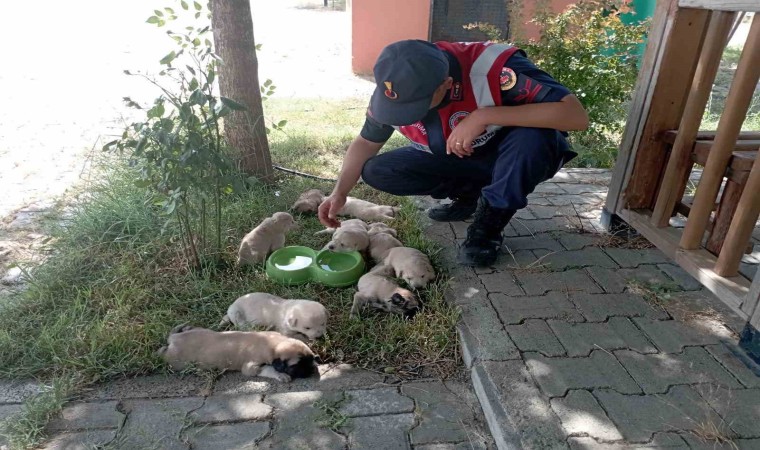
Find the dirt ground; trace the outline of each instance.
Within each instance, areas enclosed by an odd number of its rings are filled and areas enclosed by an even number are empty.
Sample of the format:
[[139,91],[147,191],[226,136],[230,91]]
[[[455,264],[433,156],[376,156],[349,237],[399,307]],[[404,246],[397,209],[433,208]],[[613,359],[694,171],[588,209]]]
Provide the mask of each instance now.
[[[19,246],[28,249],[39,237],[32,223],[74,185],[90,175],[88,160],[115,134],[120,134],[130,115],[121,98],[128,95],[139,101],[150,101],[157,94],[144,81],[125,75],[123,70],[155,72],[160,58],[172,49],[173,42],[160,29],[144,22],[157,6],[169,6],[179,10],[179,1],[134,0],[129,2],[105,2],[92,0],[64,3],[48,0],[34,4],[18,2],[6,5],[0,19],[0,39],[6,43],[3,68],[0,73],[0,180],[4,192],[0,199],[0,277],[19,254]],[[324,7],[321,0],[251,0],[255,35],[262,48],[259,54],[260,80],[272,79],[277,88],[274,96],[284,98],[320,97],[328,99],[369,96],[373,83],[357,77],[350,72],[350,20],[346,12]]]

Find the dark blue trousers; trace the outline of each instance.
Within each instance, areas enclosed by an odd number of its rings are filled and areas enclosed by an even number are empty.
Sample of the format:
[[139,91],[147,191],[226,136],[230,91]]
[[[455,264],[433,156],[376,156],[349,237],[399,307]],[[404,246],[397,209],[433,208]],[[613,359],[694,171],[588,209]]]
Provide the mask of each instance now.
[[395,195],[429,195],[434,198],[476,197],[482,194],[491,206],[498,208],[521,209],[527,206],[527,197],[538,184],[553,177],[563,164],[575,157],[562,133],[552,129],[536,128],[504,128],[484,146],[475,148],[472,156],[461,158],[455,155],[446,155],[444,150],[440,153],[428,153],[409,146],[382,153],[367,160],[362,171],[362,180],[376,189]]

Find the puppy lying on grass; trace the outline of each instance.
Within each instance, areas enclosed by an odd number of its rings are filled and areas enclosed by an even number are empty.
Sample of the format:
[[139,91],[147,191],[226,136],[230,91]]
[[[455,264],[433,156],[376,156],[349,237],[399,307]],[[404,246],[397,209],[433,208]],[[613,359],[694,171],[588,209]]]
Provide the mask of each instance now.
[[420,303],[412,292],[401,287],[388,277],[393,274],[393,268],[383,265],[378,265],[360,278],[358,282],[358,290],[355,294],[352,307],[350,311],[350,317],[355,318],[366,306],[389,313],[401,315],[408,318],[413,317],[420,308]]
[[295,378],[308,378],[317,372],[315,356],[309,347],[301,341],[287,337],[277,332],[248,332],[234,331],[218,332],[202,328],[181,325],[172,330],[168,338],[168,344],[156,352],[175,370],[182,370],[192,365],[205,369],[215,369],[240,371],[247,376],[260,376],[274,379],[281,382],[288,382]]
[[336,252],[342,252],[363,251],[367,250],[370,244],[370,239],[366,223],[359,219],[351,219],[342,222],[340,227],[336,229],[329,228],[325,230],[318,232],[318,234],[323,234],[332,232],[332,239],[324,248]]
[[[348,216],[367,221],[393,220],[400,208],[383,205],[378,205],[374,203],[352,197],[347,197],[346,203],[337,215],[344,216]],[[316,213],[319,206],[326,197],[319,189],[311,189],[302,193],[291,208],[293,211],[304,213],[309,212]]]
[[283,212],[277,212],[270,217],[266,218],[255,228],[244,237],[239,247],[238,254],[237,264],[241,266],[247,264],[252,264],[260,263],[265,261],[269,253],[283,247],[285,243],[285,234],[296,225],[294,219],[289,213]]
[[378,264],[383,262],[391,249],[397,247],[403,247],[403,243],[391,234],[384,232],[378,232],[369,235],[369,253],[371,258]]
[[368,234],[371,236],[375,234],[382,233],[389,234],[393,236],[393,237],[397,237],[397,231],[393,228],[390,227],[386,224],[382,222],[376,222],[368,224]]
[[328,317],[328,311],[323,305],[315,301],[295,299],[294,300],[286,299],[270,294],[257,292],[244,295],[235,300],[229,307],[220,325],[224,326],[230,323],[238,327],[246,325],[256,325],[268,327],[287,336],[299,339],[315,340],[325,334]]
[[384,264],[392,268],[396,277],[402,279],[410,286],[415,289],[422,288],[426,286],[435,279],[436,275],[432,265],[428,257],[422,252],[416,249],[408,247],[396,247],[389,250],[384,260]]

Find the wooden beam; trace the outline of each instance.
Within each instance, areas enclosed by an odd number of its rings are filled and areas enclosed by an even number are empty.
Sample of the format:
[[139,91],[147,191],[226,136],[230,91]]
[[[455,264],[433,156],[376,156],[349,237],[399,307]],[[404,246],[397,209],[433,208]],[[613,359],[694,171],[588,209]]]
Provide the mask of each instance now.
[[741,309],[750,288],[750,281],[743,276],[727,277],[720,276],[713,271],[716,257],[703,249],[693,250],[685,250],[678,247],[680,232],[674,228],[658,228],[652,225],[650,214],[646,212],[627,210],[619,211],[621,217],[686,271],[696,278],[699,282],[744,319],[748,318],[748,314]]
[[662,181],[652,216],[653,224],[658,227],[668,226],[670,217],[679,198],[683,193],[683,184],[692,168],[691,153],[693,144],[697,136],[701,123],[719,67],[723,51],[727,43],[729,33],[736,17],[736,12],[715,12],[711,15],[703,47],[699,59],[698,65],[678,131]]
[[743,311],[750,316],[750,324],[756,328],[754,329],[760,329],[760,271],[759,269],[754,278],[747,296],[742,306]]
[[656,3],[654,15],[649,30],[646,48],[637,80],[619,150],[609,187],[605,205],[605,209],[611,213],[616,213],[623,205],[622,193],[629,180],[631,173],[642,129],[647,119],[654,89],[653,88],[664,48],[663,43],[672,28],[673,16],[678,0],[661,0]]
[[694,8],[714,10],[725,11],[735,11],[756,12],[760,12],[760,3],[756,0],[679,0],[679,6],[685,8]]
[[675,13],[671,33],[666,37],[665,47],[653,89],[653,95],[646,122],[642,130],[636,151],[633,171],[624,192],[624,204],[627,209],[651,208],[654,203],[657,188],[665,167],[666,149],[667,145],[659,138],[664,131],[679,127],[693,79],[706,31],[707,22],[711,14],[709,10],[687,9],[678,9]]
[[[751,140],[760,140],[760,131],[743,131],[739,134],[738,141],[740,145],[742,141]],[[699,131],[696,136],[696,140],[701,141],[714,141],[716,133],[715,131]],[[674,144],[679,130],[668,130],[663,133],[662,139],[667,143]]]
[[714,270],[722,276],[732,276],[737,274],[743,254],[747,244],[750,240],[756,223],[760,214],[760,198],[758,194],[760,190],[760,164],[756,161],[745,186],[729,228]]
[[740,200],[744,190],[744,186],[728,179],[724,188],[719,205],[715,214],[715,218],[712,225],[706,245],[707,250],[715,255],[719,255],[723,247],[724,242]]
[[712,205],[715,200],[732,153],[752,99],[752,95],[760,78],[760,48],[760,13],[754,17],[726,102],[724,111],[720,119],[715,140],[698,185],[693,206],[684,230],[680,245],[685,249],[695,249],[700,246],[710,214]]

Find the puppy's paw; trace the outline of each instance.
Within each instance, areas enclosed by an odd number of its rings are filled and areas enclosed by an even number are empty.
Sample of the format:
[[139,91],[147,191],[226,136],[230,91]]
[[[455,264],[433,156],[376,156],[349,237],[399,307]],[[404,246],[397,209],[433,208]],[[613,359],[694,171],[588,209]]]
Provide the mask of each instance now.
[[272,378],[280,382],[285,383],[291,382],[291,377],[287,374],[279,372],[275,372],[277,373],[272,376]]

